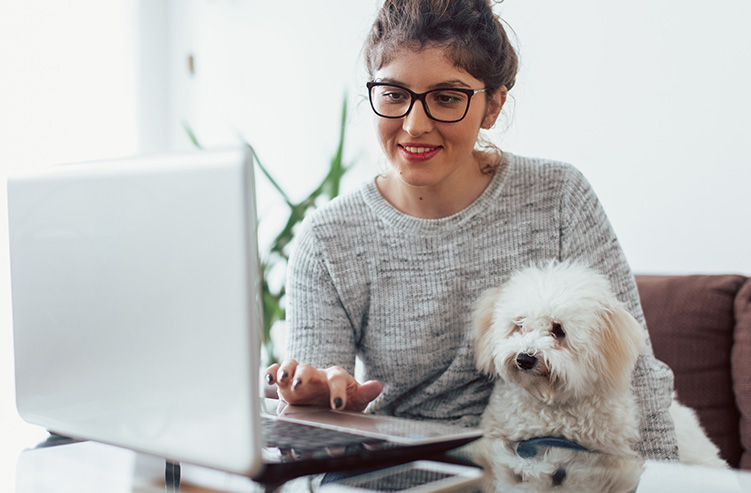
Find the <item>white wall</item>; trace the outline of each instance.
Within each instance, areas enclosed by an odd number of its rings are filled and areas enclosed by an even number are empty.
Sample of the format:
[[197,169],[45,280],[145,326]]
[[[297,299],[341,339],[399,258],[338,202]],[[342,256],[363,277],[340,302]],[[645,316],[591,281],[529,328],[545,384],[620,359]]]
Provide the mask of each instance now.
[[[594,186],[606,208],[634,270],[643,273],[751,273],[751,214],[746,199],[751,181],[751,165],[743,140],[751,131],[751,31],[747,27],[751,6],[746,0],[699,1],[679,0],[608,2],[593,0],[508,0],[498,7],[516,34],[522,65],[503,124],[499,124],[494,139],[511,152],[570,161],[582,170]],[[231,142],[238,131],[255,145],[263,161],[274,170],[282,185],[301,198],[322,175],[335,143],[340,96],[347,89],[355,109],[350,120],[348,153],[359,165],[346,181],[349,189],[378,170],[378,148],[372,136],[370,111],[362,88],[366,79],[357,56],[379,1],[302,2],[287,10],[271,2],[203,1],[172,3],[173,41],[172,60],[185,56],[188,45],[196,60],[196,75],[188,79],[181,68],[173,82],[179,94],[191,93],[195,99],[174,104],[174,118],[189,116],[206,143]],[[183,32],[176,40],[173,29]]]
[[[138,151],[136,100],[137,88],[135,11],[127,0],[73,0],[62,2],[52,0],[0,1],[0,436],[4,443],[2,451],[31,446],[46,435],[43,430],[23,424],[16,412],[14,396],[5,178],[10,173],[60,162],[67,162],[128,155]],[[0,454],[0,491],[13,491],[16,458]]]
[[502,8],[518,35],[522,61],[519,87],[515,90],[516,112],[505,140],[513,151],[567,160],[577,165],[593,183],[614,225],[633,268],[640,272],[751,272],[751,210],[748,199],[751,188],[751,161],[745,145],[751,132],[751,43],[751,3],[741,0],[702,1],[690,0],[617,2],[536,0],[506,2]]

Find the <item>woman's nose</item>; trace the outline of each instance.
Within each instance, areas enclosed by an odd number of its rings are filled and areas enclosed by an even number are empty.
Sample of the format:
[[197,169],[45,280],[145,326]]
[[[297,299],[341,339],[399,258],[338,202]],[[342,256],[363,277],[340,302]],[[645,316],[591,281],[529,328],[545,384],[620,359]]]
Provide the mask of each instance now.
[[410,136],[415,137],[431,131],[434,126],[434,121],[429,118],[421,101],[415,101],[415,102],[410,112],[404,117],[403,128]]

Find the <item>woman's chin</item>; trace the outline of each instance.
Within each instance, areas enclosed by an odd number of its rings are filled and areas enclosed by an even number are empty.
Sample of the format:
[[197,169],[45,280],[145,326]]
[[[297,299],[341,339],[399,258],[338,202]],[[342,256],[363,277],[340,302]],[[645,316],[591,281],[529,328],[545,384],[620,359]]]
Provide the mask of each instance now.
[[416,172],[410,171],[406,172],[402,171],[398,173],[398,178],[400,183],[411,188],[427,188],[435,186],[441,182],[440,178],[429,172]]

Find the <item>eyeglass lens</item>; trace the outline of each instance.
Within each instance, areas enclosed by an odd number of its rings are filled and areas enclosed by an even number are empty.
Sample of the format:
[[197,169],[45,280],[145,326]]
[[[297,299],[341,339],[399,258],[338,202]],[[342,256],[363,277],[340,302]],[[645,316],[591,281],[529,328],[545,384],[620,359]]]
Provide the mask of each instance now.
[[[470,96],[464,92],[448,89],[437,89],[425,94],[426,111],[433,119],[448,121],[461,120],[468,110]],[[371,87],[371,101],[375,112],[384,117],[397,118],[405,116],[410,110],[412,99],[410,92],[398,86],[384,85],[379,85]]]

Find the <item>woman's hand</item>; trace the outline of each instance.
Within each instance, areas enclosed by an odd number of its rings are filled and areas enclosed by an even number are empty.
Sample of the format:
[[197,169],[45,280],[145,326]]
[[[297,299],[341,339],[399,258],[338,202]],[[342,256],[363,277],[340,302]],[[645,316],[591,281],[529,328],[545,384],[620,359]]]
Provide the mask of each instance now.
[[380,394],[383,388],[381,382],[373,380],[360,384],[346,371],[340,367],[331,367],[324,369],[319,369],[307,364],[299,364],[294,360],[286,360],[281,365],[277,364],[272,365],[266,370],[265,377],[266,382],[270,385],[276,384],[278,393],[281,399],[292,405],[309,405],[327,407],[337,410],[344,410],[362,412],[370,402]]

